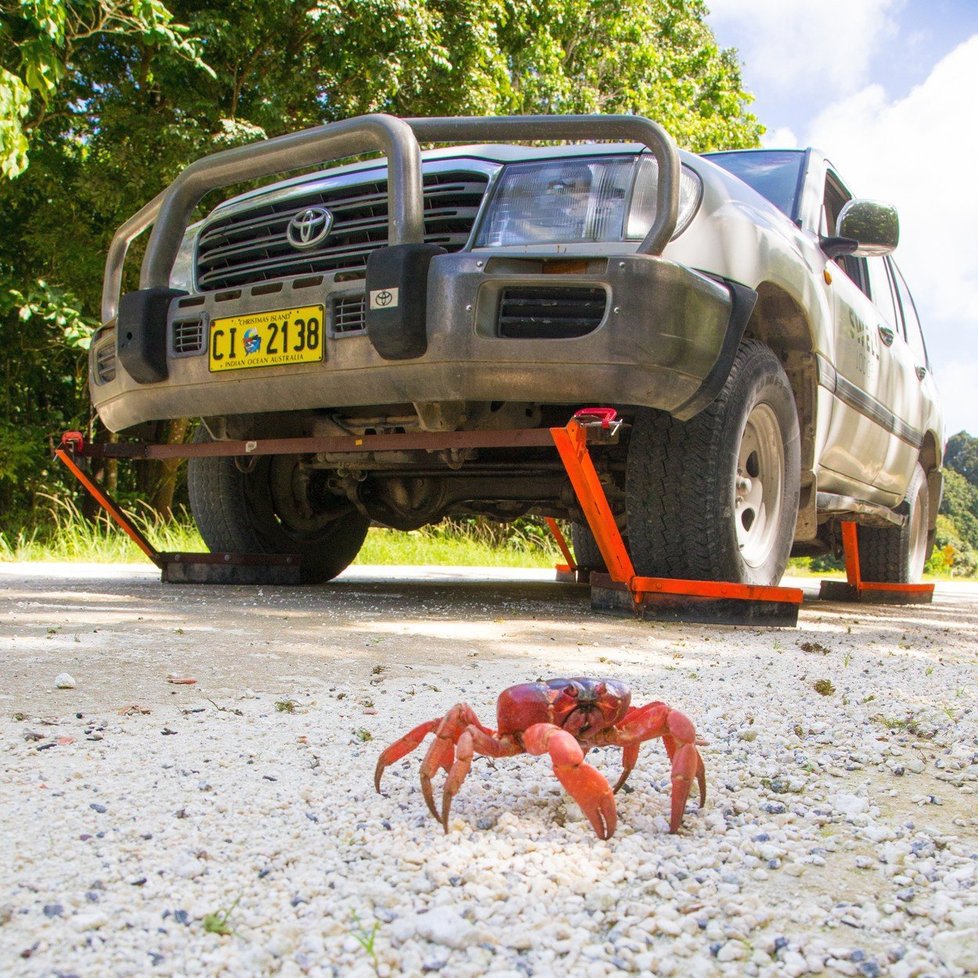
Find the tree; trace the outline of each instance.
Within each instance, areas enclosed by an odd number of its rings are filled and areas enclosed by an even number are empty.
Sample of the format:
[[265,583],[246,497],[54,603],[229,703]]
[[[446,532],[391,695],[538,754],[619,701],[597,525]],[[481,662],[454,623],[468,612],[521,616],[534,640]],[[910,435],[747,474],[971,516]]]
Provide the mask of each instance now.
[[978,487],[978,439],[964,431],[960,431],[949,439],[946,450],[945,461],[946,466],[960,474],[973,486]]
[[961,573],[973,573],[978,561],[978,489],[963,475],[951,468],[944,468],[944,493],[938,519],[937,547],[942,548],[951,547],[951,568]]
[[510,92],[506,108],[517,113],[622,112],[649,116],[664,126],[683,147],[698,152],[714,149],[756,146],[763,129],[747,108],[751,99],[744,90],[734,51],[720,49],[705,21],[707,10],[702,0],[527,0],[508,4],[509,16],[501,34],[509,65]]
[[140,37],[146,44],[161,45],[179,53],[201,67],[196,40],[187,37],[187,28],[173,22],[172,15],[160,0],[17,0],[0,4],[0,173],[8,177],[17,176],[28,167],[28,134],[44,120],[70,69],[74,52],[81,43],[109,36]]

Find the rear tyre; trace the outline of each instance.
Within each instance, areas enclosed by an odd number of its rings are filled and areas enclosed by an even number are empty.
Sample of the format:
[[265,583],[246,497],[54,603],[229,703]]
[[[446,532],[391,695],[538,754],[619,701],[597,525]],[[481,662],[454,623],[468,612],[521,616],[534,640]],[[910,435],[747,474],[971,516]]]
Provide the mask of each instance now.
[[931,535],[928,531],[929,513],[929,498],[926,474],[918,461],[907,490],[904,506],[908,518],[904,526],[891,528],[859,527],[858,532],[861,577],[866,581],[889,583],[916,583],[920,581],[926,560],[932,548]]
[[626,468],[626,503],[632,560],[640,575],[765,585],[777,584],[784,572],[793,539],[799,500],[800,468],[800,436],[794,398],[786,376],[775,354],[760,342],[749,338],[742,343],[724,387],[715,401],[692,420],[683,423],[662,412],[642,411],[637,415],[631,437]]
[[607,568],[590,528],[586,524],[573,523],[571,528],[574,558],[579,571],[586,577],[592,572],[607,573]]
[[370,522],[351,503],[327,490],[325,473],[301,466],[299,455],[262,456],[247,460],[252,466],[243,472],[234,457],[200,457],[189,460],[188,485],[192,515],[208,548],[215,552],[274,554],[298,554],[301,558],[301,581],[310,584],[326,582],[342,572],[355,558],[365,539]]

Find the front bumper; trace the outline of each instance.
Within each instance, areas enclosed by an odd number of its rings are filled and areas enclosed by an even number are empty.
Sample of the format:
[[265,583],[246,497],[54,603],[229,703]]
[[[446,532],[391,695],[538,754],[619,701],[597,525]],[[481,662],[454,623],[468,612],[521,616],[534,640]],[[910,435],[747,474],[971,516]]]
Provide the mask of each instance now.
[[[166,380],[139,384],[115,357],[115,329],[105,329],[93,344],[89,360],[92,400],[105,426],[116,432],[147,420],[194,416],[219,416],[448,401],[494,401],[576,405],[608,402],[658,408],[685,419],[704,407],[722,386],[754,301],[752,291],[717,281],[662,258],[641,254],[588,259],[586,273],[547,274],[543,257],[496,257],[469,252],[440,255],[431,260],[427,289],[427,351],[412,360],[384,360],[364,332],[340,332],[335,300],[362,296],[363,283],[337,282],[329,274],[314,283],[285,281],[272,293],[268,283],[249,289],[171,298],[166,316]],[[216,318],[322,303],[328,311],[324,362],[211,373],[208,368],[208,324]],[[589,334],[571,338],[509,338],[497,335],[498,307],[507,287],[601,288],[606,296],[604,317]],[[200,348],[188,352],[185,336],[199,323]]]

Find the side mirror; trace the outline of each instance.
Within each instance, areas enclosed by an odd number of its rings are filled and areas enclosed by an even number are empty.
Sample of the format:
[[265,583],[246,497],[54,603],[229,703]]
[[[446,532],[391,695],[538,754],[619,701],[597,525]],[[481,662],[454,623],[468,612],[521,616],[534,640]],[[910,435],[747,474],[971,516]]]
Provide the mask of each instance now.
[[899,219],[896,209],[890,205],[866,199],[851,199],[843,208],[839,216],[837,230],[837,237],[856,242],[856,247],[851,253],[858,257],[874,257],[888,254],[895,250],[899,242]]

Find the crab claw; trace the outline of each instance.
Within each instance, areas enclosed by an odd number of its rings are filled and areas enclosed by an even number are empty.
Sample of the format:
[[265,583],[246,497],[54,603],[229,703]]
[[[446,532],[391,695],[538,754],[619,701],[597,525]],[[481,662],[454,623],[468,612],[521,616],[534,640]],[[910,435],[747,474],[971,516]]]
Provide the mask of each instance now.
[[585,762],[581,746],[573,735],[551,723],[532,724],[524,733],[523,741],[525,749],[532,754],[550,753],[555,775],[589,820],[600,839],[609,839],[616,829],[617,817],[613,791],[603,775]]

